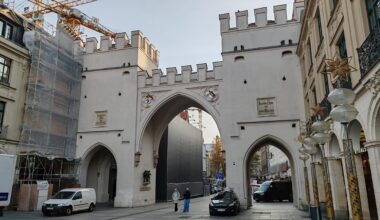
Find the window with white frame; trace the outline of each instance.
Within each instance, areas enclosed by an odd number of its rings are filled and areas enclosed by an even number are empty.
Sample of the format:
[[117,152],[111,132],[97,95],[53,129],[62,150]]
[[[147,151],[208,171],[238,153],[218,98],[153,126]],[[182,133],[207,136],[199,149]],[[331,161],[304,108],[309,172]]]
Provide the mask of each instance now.
[[5,57],[1,55],[0,56],[0,82],[7,83],[9,83],[9,77],[11,65],[11,61],[10,59]]

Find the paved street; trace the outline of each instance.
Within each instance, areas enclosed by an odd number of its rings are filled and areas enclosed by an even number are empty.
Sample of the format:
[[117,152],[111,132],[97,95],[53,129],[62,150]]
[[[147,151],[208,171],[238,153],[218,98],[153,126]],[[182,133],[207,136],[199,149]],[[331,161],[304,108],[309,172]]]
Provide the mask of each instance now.
[[[209,197],[201,198],[192,199],[190,207],[190,212],[187,214],[173,212],[173,208],[171,203],[162,203],[146,207],[126,208],[98,207],[93,213],[84,212],[80,213],[76,213],[69,217],[65,216],[45,217],[44,218],[40,212],[18,212],[8,211],[4,213],[4,217],[1,219],[21,219],[57,219],[62,220],[66,219],[73,220],[140,220],[180,219],[239,219],[243,220],[256,219],[271,219],[280,220],[278,219],[296,220],[309,219],[307,213],[295,209],[291,203],[254,203],[254,206],[248,210],[244,210],[237,216],[230,217],[220,216],[210,217],[208,211],[208,204],[210,200],[210,196]],[[180,204],[180,209],[183,207]]]

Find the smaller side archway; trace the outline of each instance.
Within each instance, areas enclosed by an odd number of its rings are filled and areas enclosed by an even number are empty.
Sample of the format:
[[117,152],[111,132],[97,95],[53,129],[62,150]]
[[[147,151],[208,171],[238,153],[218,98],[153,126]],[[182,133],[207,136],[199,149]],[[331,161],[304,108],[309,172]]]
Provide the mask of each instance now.
[[281,139],[271,135],[266,135],[256,140],[250,147],[246,153],[244,161],[245,167],[244,166],[245,172],[245,181],[244,179],[245,187],[245,194],[247,197],[247,207],[252,206],[253,202],[252,201],[252,193],[250,185],[250,160],[255,153],[259,151],[262,147],[270,145],[275,147],[283,152],[286,156],[289,162],[291,177],[290,177],[292,184],[292,198],[290,201],[294,203],[295,206],[297,206],[298,196],[298,190],[296,178],[296,164],[294,160],[294,156],[293,156],[289,146],[283,141]]
[[97,202],[100,203],[113,203],[116,192],[117,168],[116,160],[113,154],[106,146],[101,144],[97,144],[88,151],[84,156],[82,161],[80,170],[82,179],[80,181],[82,187],[90,188],[94,188],[96,192]]
[[331,139],[329,144],[328,153],[329,153],[327,159],[328,159],[329,171],[331,183],[333,202],[334,209],[336,218],[339,219],[349,219],[348,207],[348,203],[346,191],[346,184],[344,174],[344,166],[342,158],[343,154],[337,136],[332,132]]

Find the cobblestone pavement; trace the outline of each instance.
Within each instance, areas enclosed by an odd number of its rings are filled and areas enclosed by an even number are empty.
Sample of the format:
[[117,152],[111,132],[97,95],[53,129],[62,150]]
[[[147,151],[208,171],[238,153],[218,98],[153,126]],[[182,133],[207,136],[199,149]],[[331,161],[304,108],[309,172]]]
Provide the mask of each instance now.
[[[291,203],[254,203],[250,209],[244,210],[237,216],[216,216],[210,217],[208,211],[208,204],[210,200],[210,197],[191,199],[190,212],[185,214],[181,212],[174,213],[173,209],[173,204],[169,203],[162,203],[150,206],[143,207],[127,208],[97,207],[95,211],[91,213],[86,212],[76,213],[71,216],[65,216],[43,217],[40,212],[22,212],[6,211],[3,218],[0,217],[0,220],[11,219],[9,220],[38,219],[79,220],[151,220],[157,220],[188,219],[196,219],[200,220],[207,219],[225,219],[254,220],[267,219],[278,220],[282,219],[293,220],[302,220],[309,219],[308,213],[297,210]],[[179,209],[181,210],[182,206],[180,204]]]

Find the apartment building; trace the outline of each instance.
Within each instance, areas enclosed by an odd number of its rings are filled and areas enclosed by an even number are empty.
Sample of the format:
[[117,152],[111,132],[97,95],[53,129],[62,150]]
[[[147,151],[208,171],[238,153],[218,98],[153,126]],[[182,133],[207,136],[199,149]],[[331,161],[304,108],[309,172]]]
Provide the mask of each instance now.
[[16,154],[16,147],[20,141],[22,117],[24,108],[25,92],[26,94],[25,85],[26,79],[29,69],[29,54],[22,41],[24,30],[23,19],[12,11],[8,9],[5,5],[0,5],[0,153]]

